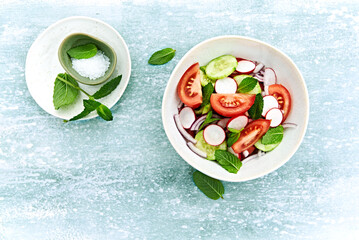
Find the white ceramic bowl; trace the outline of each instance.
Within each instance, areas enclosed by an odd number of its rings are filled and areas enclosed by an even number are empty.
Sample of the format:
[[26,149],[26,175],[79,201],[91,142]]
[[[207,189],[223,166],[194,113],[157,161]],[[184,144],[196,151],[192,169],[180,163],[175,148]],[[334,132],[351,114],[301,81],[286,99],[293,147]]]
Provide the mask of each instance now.
[[[279,50],[268,44],[254,39],[240,36],[219,36],[200,43],[187,52],[174,69],[171,75],[164,94],[162,105],[162,118],[165,131],[172,145],[180,156],[192,166],[207,175],[220,180],[235,182],[245,181],[257,178],[267,174],[277,169],[290,159],[299,147],[305,134],[307,126],[309,114],[309,101],[307,89],[303,78],[300,72],[294,63],[289,57]],[[195,154],[187,147],[186,142],[176,127],[173,116],[178,113],[177,106],[180,101],[176,90],[177,84],[184,72],[195,62],[199,62],[200,66],[205,65],[211,60],[225,54],[230,54],[234,56],[257,61],[264,63],[266,67],[271,67],[276,71],[278,82],[286,87],[290,92],[292,99],[292,109],[286,121],[298,124],[297,128],[285,129],[283,140],[277,148],[263,156],[244,163],[237,174],[229,173],[215,162],[204,159]]]

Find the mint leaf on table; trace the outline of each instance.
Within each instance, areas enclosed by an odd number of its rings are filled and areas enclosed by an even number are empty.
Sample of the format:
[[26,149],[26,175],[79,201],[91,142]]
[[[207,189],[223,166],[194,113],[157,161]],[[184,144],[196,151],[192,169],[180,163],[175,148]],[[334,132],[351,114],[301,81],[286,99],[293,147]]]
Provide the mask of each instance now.
[[222,182],[216,179],[210,177],[196,170],[193,174],[193,180],[196,186],[208,197],[214,200],[221,198],[223,199],[224,189]]
[[96,110],[99,116],[105,120],[108,121],[112,121],[113,119],[112,113],[109,108],[102,104],[97,108],[96,109]]
[[263,109],[263,98],[261,94],[262,93],[258,93],[255,98],[255,102],[254,103],[248,111],[248,113],[253,120],[255,120],[261,118]]
[[249,92],[254,89],[254,88],[258,82],[257,79],[256,79],[252,77],[247,77],[243,79],[240,83],[238,87],[238,91],[241,93],[245,93]]
[[227,129],[229,130],[227,142],[227,146],[230,147],[239,139],[240,135],[240,133],[243,129],[243,128],[240,130],[235,129],[231,128]]
[[[78,85],[78,84],[71,76],[66,73],[62,73],[58,74],[55,80],[53,96],[53,103],[56,110],[57,110],[61,107],[68,105],[74,102],[77,96],[78,96],[79,90],[73,87],[74,86],[79,86]],[[68,84],[65,82],[59,79],[60,78],[70,83]],[[71,84],[73,85],[73,86],[70,85]]]
[[120,82],[122,78],[122,75],[119,76],[114,78],[102,86],[93,96],[95,99],[99,99],[104,97],[108,95],[114,90],[116,89]]
[[85,44],[87,45],[83,45],[72,48],[66,52],[71,57],[77,59],[87,59],[92,57],[96,55],[97,51],[97,49],[96,45],[92,44]]
[[209,111],[204,122],[203,122],[199,128],[198,132],[199,131],[205,126],[205,125],[213,122],[216,121],[221,120],[218,118],[212,118],[213,112],[211,111]]
[[154,65],[161,65],[166,63],[170,61],[175,55],[176,50],[175,50],[171,48],[167,48],[160,50],[152,54],[152,55],[148,61],[149,64]]
[[269,129],[266,133],[262,138],[261,140],[262,144],[267,145],[273,144],[277,144],[281,142],[283,138],[283,133],[284,129],[282,125],[277,126],[279,127]]
[[98,102],[93,100],[88,99],[84,99],[83,101],[84,109],[83,111],[69,120],[69,121],[73,121],[78,120],[85,117],[93,111],[97,109],[97,108],[102,104]]

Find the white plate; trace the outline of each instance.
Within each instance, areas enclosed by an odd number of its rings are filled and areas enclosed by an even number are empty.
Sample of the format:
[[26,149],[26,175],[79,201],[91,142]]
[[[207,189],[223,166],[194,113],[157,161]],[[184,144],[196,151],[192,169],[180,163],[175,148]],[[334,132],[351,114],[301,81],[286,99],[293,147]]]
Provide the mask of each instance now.
[[[307,89],[303,78],[300,72],[292,60],[282,52],[268,44],[255,39],[239,36],[219,36],[200,43],[187,52],[184,57],[180,60],[170,76],[163,98],[162,107],[162,118],[165,131],[172,145],[182,158],[195,168],[207,175],[220,180],[235,182],[245,181],[257,178],[276,170],[291,158],[298,148],[302,141],[307,127],[309,114],[309,101]],[[199,62],[200,66],[206,65],[209,61],[224,54],[231,54],[235,56],[264,63],[266,67],[272,67],[277,73],[278,83],[282,84],[289,90],[292,100],[292,109],[286,121],[298,124],[296,129],[286,129],[281,143],[277,148],[263,156],[249,161],[244,161],[243,165],[237,174],[230,173],[213,161],[209,161],[198,156],[187,147],[186,142],[177,129],[173,118],[174,114],[178,113],[177,107],[180,100],[177,94],[176,89],[179,80],[185,71],[195,62]]]
[[[39,106],[49,113],[57,117],[64,119],[69,119],[79,113],[83,110],[83,105],[82,100],[89,97],[81,93],[74,103],[56,110],[53,105],[53,94],[54,82],[57,74],[65,72],[58,59],[58,48],[63,39],[69,35],[75,33],[85,33],[100,39],[112,46],[116,53],[118,61],[115,70],[110,79],[122,74],[122,79],[118,87],[109,95],[99,100],[102,103],[110,108],[120,99],[129,81],[131,70],[131,61],[127,45],[119,33],[111,26],[99,20],[86,17],[69,17],[61,20],[51,25],[42,33],[37,38],[30,48],[27,55],[25,72],[27,85],[31,95]],[[103,84],[91,86],[79,84],[81,88],[91,94],[95,93]],[[83,119],[93,118],[97,116],[96,112],[93,112]]]

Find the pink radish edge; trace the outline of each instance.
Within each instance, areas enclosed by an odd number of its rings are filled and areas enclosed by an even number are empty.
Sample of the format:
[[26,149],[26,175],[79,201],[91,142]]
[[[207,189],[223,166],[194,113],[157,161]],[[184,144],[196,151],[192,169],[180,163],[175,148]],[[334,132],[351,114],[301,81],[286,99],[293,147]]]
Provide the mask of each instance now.
[[271,120],[270,127],[276,127],[280,125],[283,120],[283,114],[281,110],[277,108],[273,108],[269,110],[265,116],[265,119],[270,120]]
[[216,93],[224,94],[231,93],[236,93],[238,86],[236,80],[232,79],[234,78],[227,77],[226,78],[220,79],[218,79],[215,83],[215,89]]
[[227,129],[231,128],[235,129],[240,130],[245,127],[248,123],[248,117],[244,115],[239,115],[241,116],[234,117],[229,120],[227,124]]
[[192,108],[188,107],[183,107],[179,114],[180,121],[183,127],[183,128],[187,129],[191,128],[196,119],[196,117],[195,113]]
[[253,61],[247,60],[241,60],[237,62],[239,63],[238,64],[236,68],[237,71],[242,74],[247,74],[251,73],[255,70],[256,66],[256,65]]

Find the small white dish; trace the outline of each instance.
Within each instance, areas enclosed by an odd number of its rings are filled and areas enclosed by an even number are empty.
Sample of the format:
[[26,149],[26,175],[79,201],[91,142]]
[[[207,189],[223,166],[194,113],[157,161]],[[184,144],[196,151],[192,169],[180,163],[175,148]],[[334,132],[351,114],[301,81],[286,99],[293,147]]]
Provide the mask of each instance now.
[[[99,100],[102,103],[110,108],[120,99],[128,84],[131,71],[131,61],[129,52],[126,43],[118,32],[112,27],[106,23],[99,20],[87,17],[80,17],[76,16],[63,19],[51,25],[43,32],[39,35],[30,48],[27,55],[25,72],[27,85],[31,95],[39,106],[52,115],[67,120],[81,112],[83,109],[83,99],[89,98],[82,93],[80,95],[73,104],[61,108],[56,111],[53,105],[53,92],[55,79],[58,73],[64,73],[65,71],[62,67],[58,59],[58,49],[62,41],[68,36],[74,33],[84,33],[98,38],[106,42],[115,50],[117,57],[117,63],[114,72],[109,79],[111,79],[122,74],[122,79],[118,87],[109,95]],[[91,94],[95,93],[105,83],[99,85],[93,86],[86,85],[79,83],[80,87]],[[89,119],[97,116],[96,112],[93,112],[83,119]]]
[[[219,36],[200,43],[187,52],[174,69],[171,75],[164,94],[162,105],[162,118],[165,131],[172,145],[181,157],[196,169],[211,177],[221,180],[233,182],[239,182],[254,179],[265,175],[277,169],[290,159],[299,147],[304,137],[308,123],[309,113],[309,101],[308,94],[305,82],[300,72],[294,63],[289,57],[279,50],[268,44],[261,41],[250,38],[239,36]],[[178,130],[173,119],[174,114],[178,113],[177,107],[180,101],[176,90],[178,82],[185,71],[194,63],[199,62],[200,66],[206,65],[211,60],[226,53],[238,57],[261,62],[267,67],[271,67],[276,71],[278,82],[283,85],[289,90],[292,100],[292,108],[286,122],[296,123],[298,126],[292,129],[286,129],[281,143],[277,148],[261,157],[248,161],[244,161],[242,166],[237,174],[230,173],[215,162],[204,159],[198,156],[187,147],[186,142]]]

